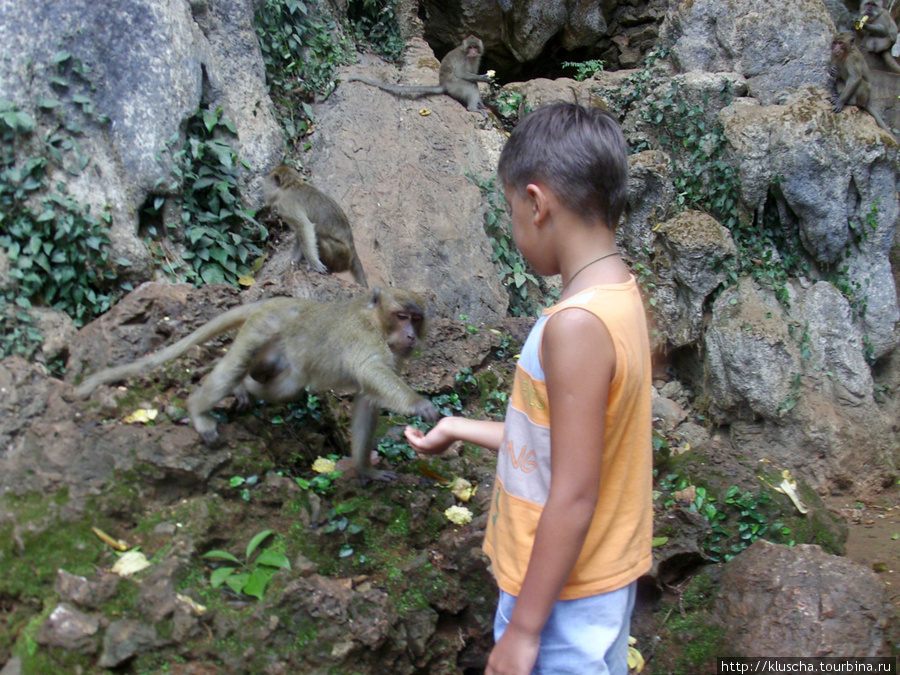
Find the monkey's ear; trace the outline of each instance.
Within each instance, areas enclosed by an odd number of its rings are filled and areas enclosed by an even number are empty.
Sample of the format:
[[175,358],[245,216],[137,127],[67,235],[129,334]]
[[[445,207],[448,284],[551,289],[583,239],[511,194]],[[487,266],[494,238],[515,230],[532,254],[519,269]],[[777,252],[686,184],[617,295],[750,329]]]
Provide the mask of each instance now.
[[381,290],[377,286],[370,291],[371,298],[369,304],[369,308],[374,308],[378,306],[380,302]]

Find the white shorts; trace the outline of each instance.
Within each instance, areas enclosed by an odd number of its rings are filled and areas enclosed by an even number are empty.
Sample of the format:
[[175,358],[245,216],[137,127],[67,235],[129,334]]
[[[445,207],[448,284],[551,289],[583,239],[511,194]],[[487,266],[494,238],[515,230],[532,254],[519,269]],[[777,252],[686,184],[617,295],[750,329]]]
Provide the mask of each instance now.
[[[541,634],[540,650],[532,675],[628,675],[627,658],[631,616],[635,599],[637,581],[616,591],[574,600],[561,600],[556,602]],[[501,590],[494,622],[494,640],[498,641],[506,628],[517,598]]]

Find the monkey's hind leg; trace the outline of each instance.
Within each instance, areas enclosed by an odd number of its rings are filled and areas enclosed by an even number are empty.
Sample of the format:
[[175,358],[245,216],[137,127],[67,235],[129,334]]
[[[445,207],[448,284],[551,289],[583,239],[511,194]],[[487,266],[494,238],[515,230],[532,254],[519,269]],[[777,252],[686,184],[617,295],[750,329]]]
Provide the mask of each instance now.
[[887,132],[895,142],[898,141],[892,130],[884,121],[875,107],[870,104],[864,108],[875,120],[879,127]]
[[220,401],[235,391],[240,405],[245,394],[241,384],[261,344],[265,344],[259,331],[245,325],[244,329],[239,333],[226,354],[188,398],[188,412],[193,425],[207,445],[214,443],[218,437],[216,421],[210,413]]
[[900,74],[900,65],[895,59],[890,50],[882,52],[882,57],[886,67],[891,72],[896,74]]
[[305,213],[301,212],[299,218],[300,223],[295,228],[297,239],[295,247],[295,259],[299,259],[296,253],[298,247],[310,268],[315,271],[322,274],[327,274],[328,270],[324,263],[320,259],[317,241],[315,226],[308,218]]
[[371,467],[370,454],[373,446],[375,426],[378,410],[375,404],[363,393],[358,393],[355,398],[353,403],[351,429],[351,446],[352,458],[357,469],[360,483],[364,485],[373,480],[384,482],[389,482],[397,479],[397,474],[389,470],[377,470]]

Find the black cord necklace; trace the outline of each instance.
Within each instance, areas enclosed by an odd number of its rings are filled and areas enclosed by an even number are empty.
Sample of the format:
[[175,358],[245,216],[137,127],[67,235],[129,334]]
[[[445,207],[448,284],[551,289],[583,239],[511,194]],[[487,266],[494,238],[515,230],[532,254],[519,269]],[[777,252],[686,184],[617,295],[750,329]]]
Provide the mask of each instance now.
[[615,255],[619,252],[616,250],[601,256],[587,263],[577,270],[570,278],[563,287],[563,292],[571,283],[578,274],[585,269],[593,264],[611,256]]

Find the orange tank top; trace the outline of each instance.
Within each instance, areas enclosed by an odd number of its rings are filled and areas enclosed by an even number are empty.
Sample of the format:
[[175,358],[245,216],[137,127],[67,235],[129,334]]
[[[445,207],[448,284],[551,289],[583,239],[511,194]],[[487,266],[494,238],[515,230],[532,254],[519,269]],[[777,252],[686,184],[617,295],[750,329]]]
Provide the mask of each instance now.
[[651,545],[653,516],[652,501],[651,365],[648,333],[641,295],[633,277],[627,283],[592,287],[545,311],[531,331],[518,362],[497,463],[497,475],[484,545],[500,589],[517,596],[524,580],[540,516],[549,492],[551,462],[549,401],[540,356],[543,329],[550,316],[565,308],[580,307],[602,319],[615,345],[616,367],[610,388],[603,445],[599,494],[593,518],[580,555],[559,599],[575,599],[612,591],[627,585],[650,569],[652,561]]

